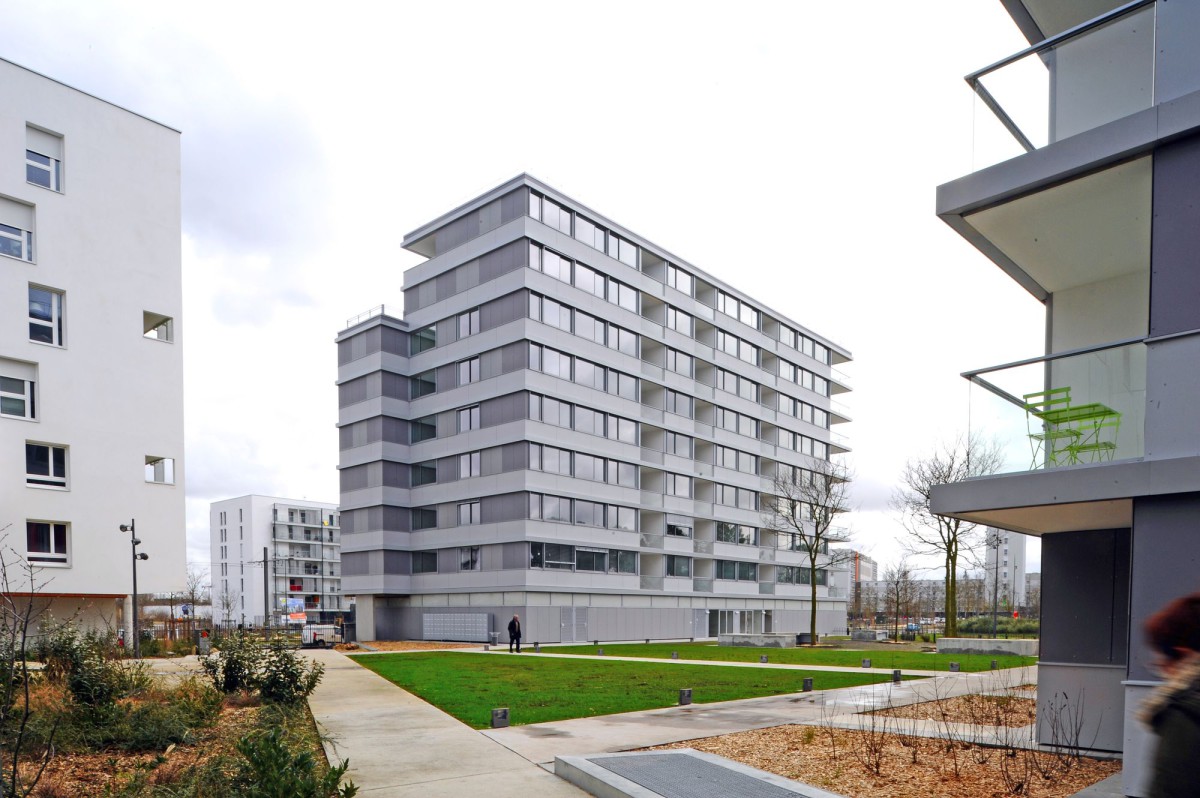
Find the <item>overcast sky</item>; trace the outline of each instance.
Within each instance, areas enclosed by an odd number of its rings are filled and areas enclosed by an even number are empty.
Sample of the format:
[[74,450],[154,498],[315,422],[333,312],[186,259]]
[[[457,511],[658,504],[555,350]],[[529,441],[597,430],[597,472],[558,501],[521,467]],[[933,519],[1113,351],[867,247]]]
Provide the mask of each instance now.
[[[968,429],[968,390],[960,372],[1042,353],[1042,307],[934,216],[934,188],[983,163],[972,142],[977,111],[962,76],[1025,46],[998,0],[872,0],[856,3],[555,2],[355,3],[0,1],[5,30],[3,57],[182,130],[187,513],[190,562],[208,568],[208,504],[215,500],[254,493],[337,502],[336,336],[350,317],[381,303],[400,314],[402,271],[422,259],[399,248],[403,234],[520,172],[527,172],[854,352],[855,361],[842,367],[855,391],[840,396],[855,422],[835,428],[850,437],[856,509],[849,522],[859,544],[885,565],[898,559],[903,533],[887,505],[904,461]],[[1039,570],[1038,546],[1032,538],[1030,570]]]

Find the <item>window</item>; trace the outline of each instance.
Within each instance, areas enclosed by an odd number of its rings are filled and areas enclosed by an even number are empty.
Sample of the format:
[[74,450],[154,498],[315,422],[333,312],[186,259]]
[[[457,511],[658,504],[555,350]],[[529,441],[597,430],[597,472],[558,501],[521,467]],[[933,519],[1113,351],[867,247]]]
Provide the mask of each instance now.
[[566,283],[571,284],[571,261],[550,250],[546,249],[541,251],[541,270],[547,275]]
[[62,192],[62,173],[61,164],[63,156],[63,137],[27,125],[26,132],[26,182],[55,191]]
[[34,260],[33,239],[33,226],[34,212],[31,206],[0,197],[0,254],[30,262]]
[[67,447],[27,442],[25,446],[26,464],[26,481],[29,486],[67,488],[66,455]]
[[68,524],[59,522],[41,521],[27,521],[27,559],[31,562],[46,564],[68,564]]
[[667,265],[667,284],[688,295],[692,295],[693,291],[693,277],[688,273],[673,265]]
[[683,353],[673,349],[667,349],[666,358],[666,369],[689,377],[693,376],[693,358],[689,355]]
[[577,214],[575,218],[575,235],[576,239],[602,252],[605,250],[605,232],[604,228],[599,227],[584,217]]
[[691,418],[693,415],[693,402],[692,397],[686,395],[672,390],[667,390],[666,395],[665,408],[667,412],[673,413]]
[[691,558],[689,557],[674,555],[667,555],[666,562],[666,576],[677,577],[690,577],[691,573]]
[[424,417],[415,419],[410,422],[410,442],[414,444],[426,440],[435,438],[437,435],[436,416],[431,415]]
[[414,551],[412,554],[412,574],[431,573],[438,573],[438,556],[436,551]]
[[461,386],[476,382],[480,380],[480,360],[477,356],[461,362],[458,365],[458,384]]
[[572,570],[574,566],[574,547],[569,545],[545,543],[544,546],[544,567],[553,569]]
[[481,504],[478,500],[472,502],[462,503],[458,504],[458,523],[460,526],[477,524],[481,523]]
[[37,415],[34,400],[34,380],[15,376],[6,376],[6,372],[12,374],[32,371],[28,366],[9,360],[0,359],[0,415],[12,415],[19,419],[36,419]]
[[578,547],[576,549],[576,556],[575,569],[578,571],[607,572],[608,551],[599,549],[589,549]]
[[28,289],[29,297],[29,340],[59,346],[63,346],[63,296],[62,292],[30,285]]
[[411,526],[414,531],[437,528],[437,511],[433,508],[411,508]]
[[435,483],[437,479],[436,465],[435,461],[425,461],[412,464],[410,468],[410,483],[412,487],[417,487]]
[[477,308],[458,315],[458,338],[461,339],[480,332],[480,310]]
[[600,298],[605,298],[606,277],[601,273],[581,263],[575,263],[575,279],[574,284],[581,289]]
[[692,451],[693,439],[689,436],[672,432],[667,432],[665,438],[665,452],[688,458],[692,458]]
[[757,545],[758,530],[754,527],[723,522],[717,522],[717,541],[742,545]]
[[476,451],[459,455],[459,478],[467,478],[481,475],[481,452]]
[[480,546],[460,546],[458,549],[458,570],[463,571],[476,571],[480,570],[480,562],[479,558]]
[[668,523],[666,529],[667,536],[684,537],[688,538],[692,537],[693,531],[692,527],[686,526],[680,524]]
[[143,311],[143,338],[167,342],[173,342],[173,319],[165,315],[148,311]]
[[637,552],[618,550],[609,550],[608,569],[609,573],[618,573],[637,574]]
[[667,306],[666,319],[666,326],[690,337],[693,335],[693,321],[690,315],[671,306]]
[[433,348],[437,346],[436,324],[432,324],[418,330],[414,331],[410,337],[410,354],[415,355]]
[[153,456],[145,456],[145,482],[171,485],[175,484],[175,459]]
[[476,405],[458,410],[457,415],[459,432],[463,432],[478,429],[480,428],[480,405]]
[[432,369],[410,377],[410,398],[413,399],[432,394],[436,392],[436,371]]
[[637,531],[637,512],[634,508],[612,505],[608,505],[607,510],[606,527],[616,529],[623,531]]
[[665,473],[665,494],[670,495],[687,498],[692,498],[692,481],[691,477],[670,473]]

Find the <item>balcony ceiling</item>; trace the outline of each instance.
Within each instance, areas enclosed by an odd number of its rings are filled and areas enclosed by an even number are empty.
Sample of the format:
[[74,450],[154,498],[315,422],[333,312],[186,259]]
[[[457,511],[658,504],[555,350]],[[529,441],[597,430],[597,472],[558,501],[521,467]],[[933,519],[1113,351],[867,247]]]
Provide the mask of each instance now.
[[1124,4],[1127,0],[1000,0],[1030,44],[1034,44],[1084,22],[1088,21]]
[[1112,500],[985,510],[968,513],[955,513],[955,517],[975,523],[1037,536],[1048,533],[1131,527],[1133,522],[1133,499]]
[[1151,156],[1146,156],[964,216],[965,221],[1005,254],[1022,271],[1049,293],[1148,269],[1150,248],[1152,167]]

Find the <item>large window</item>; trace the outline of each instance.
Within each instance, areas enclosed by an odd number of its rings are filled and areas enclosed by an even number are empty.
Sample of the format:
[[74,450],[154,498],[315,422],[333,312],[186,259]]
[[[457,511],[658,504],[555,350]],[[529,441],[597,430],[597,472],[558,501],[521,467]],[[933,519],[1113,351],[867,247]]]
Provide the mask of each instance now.
[[436,324],[432,324],[418,330],[414,331],[410,337],[410,354],[415,355],[433,348],[437,346]]
[[477,308],[458,315],[458,338],[461,339],[480,332],[480,310]]
[[59,346],[64,344],[63,331],[63,293],[56,290],[29,285],[29,340]]
[[672,555],[667,555],[666,560],[666,576],[677,577],[691,577],[691,557]]
[[25,446],[26,458],[26,481],[29,486],[67,488],[67,449],[63,446],[27,442]]
[[430,370],[414,375],[410,379],[410,398],[414,399],[435,393],[437,389],[436,376],[436,370]]
[[429,484],[434,484],[437,480],[437,476],[436,461],[426,461],[413,463],[410,467],[410,483],[411,487],[417,487]]
[[480,405],[475,405],[457,410],[458,428],[459,433],[478,429],[480,428]]
[[458,504],[458,523],[460,526],[473,525],[481,523],[481,503],[477,501]]
[[468,546],[459,548],[459,571],[477,571],[481,570],[481,546]]
[[691,538],[693,533],[693,530],[691,526],[687,526],[675,523],[668,523],[666,527],[666,534],[669,536]]
[[593,549],[577,547],[575,568],[578,571],[607,572],[608,549]]
[[414,444],[426,440],[437,437],[436,416],[431,415],[424,417],[415,419],[410,422],[410,442]]
[[714,573],[716,579],[746,581],[757,581],[758,576],[756,563],[735,561],[714,560]]
[[758,537],[758,531],[755,527],[724,522],[717,522],[717,541],[743,545],[757,545]]
[[438,555],[436,551],[414,551],[412,554],[412,574],[433,573],[438,573]]
[[174,325],[173,318],[160,313],[149,311],[143,311],[143,338],[165,342],[172,342],[174,338],[173,331]]
[[31,563],[48,564],[68,564],[69,525],[61,522],[31,520],[27,522],[27,558]]
[[435,508],[425,507],[418,507],[410,509],[411,517],[411,526],[414,531],[437,528],[437,512]]
[[459,477],[463,479],[481,475],[481,452],[477,451],[475,452],[464,453],[459,456]]
[[541,494],[531,493],[529,497],[529,519],[603,527],[625,531],[636,531],[637,510],[633,508]]
[[470,384],[480,380],[480,357],[474,357],[467,360],[461,361],[458,365],[458,383],[460,386]]

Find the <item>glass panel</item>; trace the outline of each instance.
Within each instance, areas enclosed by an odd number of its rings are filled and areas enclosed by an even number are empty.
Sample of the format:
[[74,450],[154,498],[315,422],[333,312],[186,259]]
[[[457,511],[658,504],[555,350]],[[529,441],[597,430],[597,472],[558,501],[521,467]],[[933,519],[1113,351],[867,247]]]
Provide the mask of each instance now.
[[1003,459],[999,472],[1006,473],[1142,457],[1144,450],[1146,371],[1146,347],[1141,342],[1120,347],[1013,367],[977,375],[972,381],[970,393],[971,434],[998,441]]

